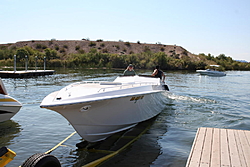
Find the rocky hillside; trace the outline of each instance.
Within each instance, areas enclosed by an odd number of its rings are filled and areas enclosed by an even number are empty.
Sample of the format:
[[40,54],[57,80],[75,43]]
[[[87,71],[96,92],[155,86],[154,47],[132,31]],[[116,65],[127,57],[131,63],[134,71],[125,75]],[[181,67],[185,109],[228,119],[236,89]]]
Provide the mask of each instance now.
[[181,59],[187,56],[193,60],[194,61],[198,61],[199,57],[193,54],[192,54],[182,47],[180,46],[173,45],[155,44],[149,44],[137,42],[137,43],[126,42],[118,41],[120,42],[97,40],[98,41],[80,40],[44,40],[34,40],[30,41],[24,41],[13,43],[0,45],[1,46],[7,46],[8,48],[13,47],[21,47],[28,46],[33,48],[34,49],[41,49],[50,48],[55,50],[59,53],[63,54],[86,53],[95,48],[96,49],[100,52],[105,53],[123,54],[127,54],[140,53],[150,51],[154,53],[160,52],[164,52],[169,56],[176,57],[174,58]]

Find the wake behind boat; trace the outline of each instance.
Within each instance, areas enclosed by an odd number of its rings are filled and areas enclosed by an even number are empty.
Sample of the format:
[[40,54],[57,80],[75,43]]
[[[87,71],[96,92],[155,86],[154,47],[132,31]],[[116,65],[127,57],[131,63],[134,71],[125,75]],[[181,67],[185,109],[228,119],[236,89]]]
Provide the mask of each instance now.
[[8,95],[7,91],[3,83],[1,77],[0,79],[0,122],[3,122],[9,120],[19,111],[22,106],[22,104],[20,102]]
[[45,97],[40,105],[41,108],[46,108],[58,112],[67,119],[82,138],[90,142],[95,142],[103,140],[113,134],[130,128],[134,126],[138,123],[154,117],[162,111],[164,107],[163,99],[164,97],[163,93],[168,89],[167,85],[163,85],[160,80],[160,78],[141,76],[118,76],[113,82],[93,81],[84,81],[71,84],[56,92],[54,92]]

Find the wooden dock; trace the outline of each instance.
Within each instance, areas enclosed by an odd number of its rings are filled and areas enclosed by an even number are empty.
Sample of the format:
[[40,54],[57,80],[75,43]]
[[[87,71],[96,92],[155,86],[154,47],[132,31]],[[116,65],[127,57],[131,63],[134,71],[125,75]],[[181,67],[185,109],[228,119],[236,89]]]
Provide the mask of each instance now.
[[3,78],[27,78],[34,77],[38,76],[51,75],[56,71],[53,70],[27,70],[23,71],[0,71],[0,77]]
[[211,167],[250,167],[250,131],[243,130],[223,129],[214,128],[210,128],[200,127],[197,131],[189,157],[187,162],[186,167],[204,167],[202,166]]

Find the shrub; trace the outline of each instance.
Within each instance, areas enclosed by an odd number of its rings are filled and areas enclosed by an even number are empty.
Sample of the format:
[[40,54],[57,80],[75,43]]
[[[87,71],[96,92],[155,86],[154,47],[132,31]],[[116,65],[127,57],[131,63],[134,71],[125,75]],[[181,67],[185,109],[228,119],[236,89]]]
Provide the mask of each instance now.
[[62,60],[58,59],[55,59],[51,60],[47,62],[47,66],[52,67],[62,67],[63,65],[63,64]]
[[57,50],[59,50],[59,46],[57,44],[55,47],[55,50],[59,51]]
[[108,49],[106,48],[101,51],[104,53],[108,53]]
[[61,53],[65,53],[65,49],[63,48],[61,48],[59,52]]
[[125,42],[125,45],[129,47],[131,46],[129,42]]
[[42,49],[46,49],[48,47],[46,45],[42,45]]
[[81,47],[77,45],[75,48],[75,50],[79,50],[80,48]]
[[92,41],[89,43],[90,48],[91,47],[96,46],[96,43]]
[[115,45],[115,46],[119,51],[120,47],[119,45]]
[[151,51],[149,47],[147,46],[144,47],[144,52],[150,52]]
[[84,54],[85,52],[85,50],[81,49],[77,51],[79,52],[77,53]]
[[52,39],[50,42],[49,40],[49,45],[52,45],[53,43]]
[[42,44],[36,44],[36,48],[35,46],[36,49],[41,49],[42,48]]

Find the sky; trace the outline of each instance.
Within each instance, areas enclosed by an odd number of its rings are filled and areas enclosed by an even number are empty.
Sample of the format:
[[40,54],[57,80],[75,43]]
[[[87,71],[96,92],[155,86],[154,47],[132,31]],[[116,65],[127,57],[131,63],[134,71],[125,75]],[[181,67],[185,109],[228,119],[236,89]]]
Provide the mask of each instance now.
[[157,43],[181,46],[190,52],[196,54],[202,53],[217,56],[224,54],[231,57],[235,60],[245,60],[250,62],[250,0],[165,0],[63,0],[0,0],[0,44],[13,43],[20,41],[37,40],[49,40],[53,39],[60,40],[80,40],[84,38],[91,40],[101,39],[105,41],[117,41],[121,40],[125,42]]

